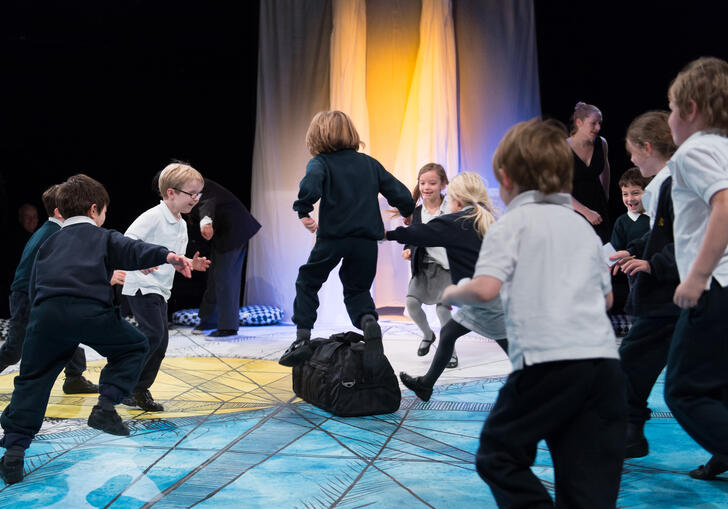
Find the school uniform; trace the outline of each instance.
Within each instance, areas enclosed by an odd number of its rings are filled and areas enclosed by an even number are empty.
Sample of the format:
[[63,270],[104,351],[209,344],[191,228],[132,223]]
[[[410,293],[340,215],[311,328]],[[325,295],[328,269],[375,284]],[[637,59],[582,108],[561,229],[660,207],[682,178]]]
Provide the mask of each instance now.
[[375,277],[378,248],[377,241],[385,237],[378,198],[379,192],[405,217],[412,215],[415,205],[409,190],[383,167],[376,159],[351,149],[330,153],[317,154],[308,162],[305,175],[300,183],[298,198],[292,206],[300,218],[308,217],[315,203],[320,200],[316,242],[306,263],[300,267],[297,279],[292,321],[301,329],[311,329],[316,321],[318,304],[318,291],[333,269],[342,261],[339,275],[343,286],[344,302],[353,326],[360,327],[361,318],[367,314],[378,317],[369,289]]
[[81,342],[93,348],[108,359],[100,375],[99,394],[114,403],[118,403],[131,392],[143,365],[148,347],[147,338],[122,318],[113,304],[113,291],[109,283],[113,269],[134,270],[165,264],[169,252],[167,248],[129,239],[115,231],[100,228],[87,216],[76,216],[66,220],[61,230],[49,238],[39,249],[29,283],[31,310],[19,375],[15,379],[15,388],[10,402],[0,417],[0,422],[5,432],[1,445],[6,448],[17,446],[27,448],[42,424],[51,389],[56,378]]
[[[28,295],[28,286],[31,272],[37,252],[46,240],[61,228],[62,222],[50,216],[47,221],[31,236],[24,248],[18,264],[10,290],[10,311],[9,330],[7,338],[0,348],[0,372],[6,367],[17,363],[21,358],[30,311],[30,303]],[[65,368],[66,377],[74,377],[81,376],[86,369],[85,351],[79,347],[69,361]]]
[[482,430],[476,461],[477,472],[489,485],[500,507],[550,507],[554,504],[547,491],[531,470],[539,440],[546,439],[554,464],[557,505],[573,507],[615,507],[623,460],[626,420],[624,377],[619,364],[614,334],[605,310],[605,296],[611,289],[609,273],[603,261],[601,242],[587,223],[574,213],[569,194],[544,195],[536,190],[517,195],[509,204],[505,214],[487,231],[473,277],[488,276],[501,280],[510,358],[513,368]]
[[645,214],[628,211],[617,218],[614,225],[610,242],[616,251],[624,250],[632,240],[640,238],[648,232],[650,228],[650,218]]
[[[681,310],[669,351],[665,384],[665,399],[675,418],[692,438],[721,462],[728,463],[728,360],[728,321],[725,314],[728,307],[728,249],[726,249],[713,271],[704,291],[695,307]],[[674,229],[675,245],[675,257],[681,282],[685,280],[704,241],[711,209],[710,200],[715,193],[728,188],[728,139],[716,134],[698,132],[693,134],[681,145],[668,163],[672,177],[672,196],[675,213]]]
[[[408,285],[407,297],[412,297],[425,304],[437,304],[445,287],[450,284],[449,264],[444,247],[422,247],[406,244],[403,248],[411,251],[410,259],[411,273],[411,278]],[[426,207],[419,205],[415,208],[412,218],[411,225],[426,224],[432,219],[447,214],[450,209],[445,196],[440,207],[435,214],[430,214]]]
[[[154,271],[145,275],[138,271],[131,271],[127,273],[122,291],[128,298],[128,303],[141,331],[146,335],[149,341],[149,352],[138,382],[133,392],[139,392],[150,388],[157,376],[168,345],[168,326],[167,305],[175,275],[175,268],[169,264],[164,264]],[[185,253],[188,241],[187,224],[182,218],[176,218],[163,200],[158,205],[144,212],[131,224],[125,233],[126,237],[165,247],[169,250],[178,253]]]

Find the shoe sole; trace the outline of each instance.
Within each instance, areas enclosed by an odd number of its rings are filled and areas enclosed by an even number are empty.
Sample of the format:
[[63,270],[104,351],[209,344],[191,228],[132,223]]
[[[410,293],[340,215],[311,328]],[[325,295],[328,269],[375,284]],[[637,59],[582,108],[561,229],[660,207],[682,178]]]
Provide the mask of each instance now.
[[631,459],[644,457],[649,454],[649,449],[648,444],[646,439],[634,444],[630,444],[626,446],[625,450],[624,459]]

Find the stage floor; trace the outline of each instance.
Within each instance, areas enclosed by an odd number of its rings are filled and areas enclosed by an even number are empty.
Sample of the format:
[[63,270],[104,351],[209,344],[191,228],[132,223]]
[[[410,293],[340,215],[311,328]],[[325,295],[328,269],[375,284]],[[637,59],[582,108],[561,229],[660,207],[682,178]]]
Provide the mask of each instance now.
[[[133,430],[130,437],[115,437],[89,428],[85,421],[96,397],[66,396],[61,391],[62,376],[54,387],[44,426],[28,451],[25,464],[26,480],[8,487],[0,479],[0,508],[49,508],[228,507],[232,508],[419,507],[449,508],[496,507],[489,490],[475,472],[473,463],[481,427],[511,366],[497,344],[472,333],[458,340],[459,367],[445,372],[428,404],[420,401],[406,389],[398,412],[374,417],[338,418],[296,399],[291,389],[290,369],[279,366],[276,361],[294,337],[293,325],[241,328],[237,337],[215,339],[192,335],[189,326],[171,329],[169,351],[151,393],[165,405],[165,413],[149,414],[120,405],[117,409]],[[662,400],[662,377],[651,395],[652,420],[645,426],[652,452],[645,458],[626,461],[618,507],[724,507],[728,496],[728,478],[709,482],[692,480],[686,472],[709,458],[678,426]],[[382,319],[386,352],[396,372],[425,373],[433,354],[417,358],[418,331],[413,323],[392,317]],[[542,444],[533,470],[550,490],[553,485],[553,472],[547,448]],[[8,403],[15,373],[0,375],[0,409]],[[88,348],[89,378],[96,381],[104,362]],[[346,324],[317,327],[313,335],[322,337],[351,328]]]

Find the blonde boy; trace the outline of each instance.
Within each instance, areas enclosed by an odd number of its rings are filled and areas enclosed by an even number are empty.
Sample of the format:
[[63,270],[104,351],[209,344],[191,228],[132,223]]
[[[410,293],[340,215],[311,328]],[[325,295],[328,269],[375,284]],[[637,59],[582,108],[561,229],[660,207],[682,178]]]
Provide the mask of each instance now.
[[472,280],[463,285],[447,287],[442,297],[446,305],[474,304],[497,298],[502,287],[512,372],[508,378],[482,430],[476,461],[477,471],[489,485],[500,507],[552,507],[554,503],[537,477],[531,471],[539,440],[545,439],[552,456],[555,473],[556,506],[615,508],[622,466],[626,421],[625,379],[620,368],[614,334],[605,310],[612,302],[610,275],[601,255],[601,242],[588,223],[574,212],[569,194],[574,166],[571,151],[560,128],[536,119],[515,125],[506,134],[494,154],[493,165],[507,211],[487,232]]
[[728,303],[728,169],[728,62],[715,58],[700,58],[687,65],[676,77],[668,91],[671,112],[668,121],[678,149],[668,164],[673,178],[672,196],[675,215],[674,225],[675,255],[681,282],[674,292],[674,303],[682,309],[671,343],[665,382],[665,399],[676,419],[692,438],[713,455],[710,461],[689,473],[694,478],[711,479],[728,469],[728,321],[724,316]]

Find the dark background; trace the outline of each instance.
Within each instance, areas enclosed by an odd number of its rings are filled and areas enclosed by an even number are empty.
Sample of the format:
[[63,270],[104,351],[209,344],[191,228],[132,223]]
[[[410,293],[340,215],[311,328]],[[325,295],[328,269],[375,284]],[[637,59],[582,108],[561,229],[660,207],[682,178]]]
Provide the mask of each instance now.
[[[81,171],[105,183],[112,198],[106,226],[124,231],[134,218],[158,201],[151,187],[151,176],[173,158],[187,160],[204,174],[234,191],[247,206],[250,202],[249,190],[254,133],[257,66],[258,1],[127,0],[69,0],[63,3],[46,0],[4,0],[0,8],[0,78],[0,174],[8,196],[0,196],[0,217],[5,259],[16,255],[17,207],[26,201],[36,204],[45,220],[39,198],[43,189]],[[542,111],[545,116],[567,121],[577,100],[595,104],[604,112],[602,135],[609,141],[612,170],[612,216],[624,212],[616,185],[619,175],[631,165],[622,145],[626,127],[635,116],[649,109],[667,109],[666,91],[671,79],[690,60],[706,54],[728,59],[726,1],[663,2],[651,1],[586,2],[535,0]],[[0,315],[5,316],[7,285],[0,289]],[[185,285],[175,290],[180,299],[197,290]],[[16,261],[4,261],[5,271],[11,275]]]

